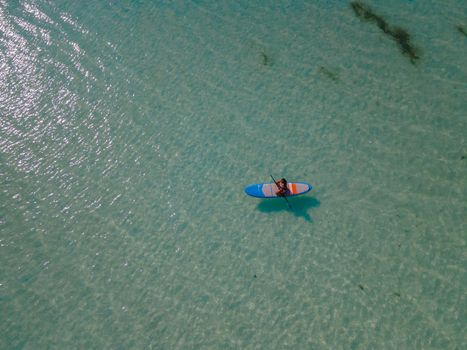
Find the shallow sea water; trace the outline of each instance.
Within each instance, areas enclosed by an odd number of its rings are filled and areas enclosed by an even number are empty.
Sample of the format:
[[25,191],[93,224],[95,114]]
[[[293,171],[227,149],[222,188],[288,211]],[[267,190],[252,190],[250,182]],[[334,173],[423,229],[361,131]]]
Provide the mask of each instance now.
[[[150,1],[94,2],[0,0],[0,281],[0,349],[466,349],[466,266],[467,71],[466,5],[464,1],[424,2],[416,1],[366,2],[377,15],[408,32],[421,57],[414,65],[374,23],[358,19],[347,1],[233,1]],[[246,184],[269,181],[269,174],[314,185],[313,192],[290,200],[293,211],[282,201],[250,199],[242,192]]]

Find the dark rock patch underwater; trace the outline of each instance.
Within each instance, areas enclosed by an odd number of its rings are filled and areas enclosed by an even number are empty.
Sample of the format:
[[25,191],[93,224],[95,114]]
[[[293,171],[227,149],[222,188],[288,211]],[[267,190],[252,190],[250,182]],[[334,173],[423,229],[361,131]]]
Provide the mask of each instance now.
[[356,16],[366,21],[371,22],[377,25],[381,30],[385,34],[391,37],[398,45],[402,53],[409,58],[412,64],[415,64],[420,57],[416,48],[412,45],[410,36],[408,32],[403,29],[398,27],[394,27],[388,24],[384,18],[376,14],[372,11],[370,7],[360,2],[351,2],[350,4]]
[[467,32],[465,28],[461,25],[457,25],[459,26],[456,26],[457,30],[466,37],[467,37]]

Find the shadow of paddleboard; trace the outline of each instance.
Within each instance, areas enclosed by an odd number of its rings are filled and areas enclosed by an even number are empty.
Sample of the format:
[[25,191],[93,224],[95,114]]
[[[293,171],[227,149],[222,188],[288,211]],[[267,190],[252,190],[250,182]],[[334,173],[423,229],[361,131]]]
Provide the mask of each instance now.
[[313,197],[307,197],[295,197],[294,198],[288,197],[292,210],[289,209],[286,202],[282,198],[268,199],[262,200],[257,206],[258,210],[264,213],[269,213],[283,211],[289,211],[295,215],[295,216],[304,218],[307,221],[312,222],[312,217],[308,214],[308,210],[320,206],[320,201]]

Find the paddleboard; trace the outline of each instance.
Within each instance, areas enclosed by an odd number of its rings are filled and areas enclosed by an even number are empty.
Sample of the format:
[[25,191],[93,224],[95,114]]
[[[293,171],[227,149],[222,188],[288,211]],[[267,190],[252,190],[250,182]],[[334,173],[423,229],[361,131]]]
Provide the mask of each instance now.
[[[276,198],[280,197],[276,195],[278,188],[275,183],[265,183],[261,184],[254,184],[248,185],[245,189],[245,193],[251,196],[259,198]],[[288,185],[289,192],[286,197],[290,197],[304,194],[310,191],[313,187],[309,184],[304,182],[288,182],[287,187]]]

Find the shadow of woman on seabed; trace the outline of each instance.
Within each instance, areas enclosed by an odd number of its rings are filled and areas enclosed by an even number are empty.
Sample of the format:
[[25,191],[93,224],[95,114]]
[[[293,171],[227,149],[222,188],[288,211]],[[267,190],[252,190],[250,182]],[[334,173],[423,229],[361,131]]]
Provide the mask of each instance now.
[[284,200],[280,198],[268,199],[262,200],[257,206],[258,210],[264,213],[269,213],[283,211],[289,211],[298,217],[303,217],[306,221],[311,222],[313,221],[311,217],[308,213],[308,209],[318,207],[320,206],[320,201],[313,197],[309,197],[304,196],[300,197],[287,197],[291,206],[291,210],[287,204]]

